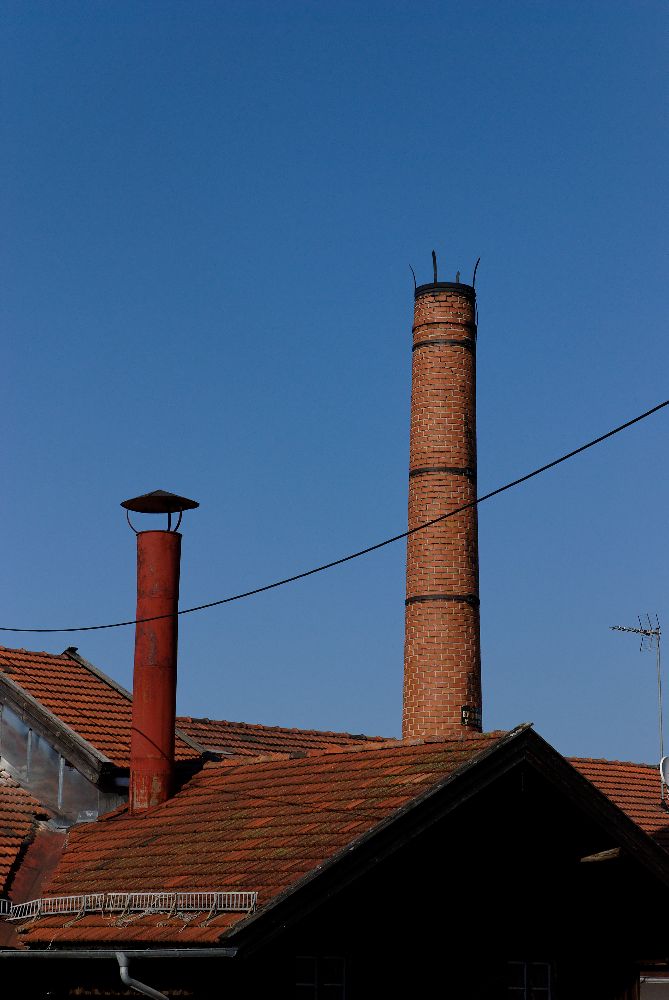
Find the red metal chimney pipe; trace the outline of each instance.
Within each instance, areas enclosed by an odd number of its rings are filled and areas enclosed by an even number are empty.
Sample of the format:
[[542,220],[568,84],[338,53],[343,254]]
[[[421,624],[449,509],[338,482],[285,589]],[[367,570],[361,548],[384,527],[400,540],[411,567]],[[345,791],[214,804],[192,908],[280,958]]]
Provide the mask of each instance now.
[[171,528],[171,516],[178,511],[180,521],[183,510],[199,506],[195,502],[160,490],[122,503],[126,509],[146,513],[168,513],[168,529],[137,532],[137,596],[132,719],[129,803],[131,814],[144,811],[165,801],[173,793],[176,703],[179,580],[180,572],[181,534]]

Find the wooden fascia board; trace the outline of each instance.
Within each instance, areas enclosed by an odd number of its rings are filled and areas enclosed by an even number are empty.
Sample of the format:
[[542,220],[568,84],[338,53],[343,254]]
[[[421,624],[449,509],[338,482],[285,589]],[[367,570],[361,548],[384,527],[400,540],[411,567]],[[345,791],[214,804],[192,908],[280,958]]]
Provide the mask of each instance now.
[[110,760],[8,676],[0,672],[0,700],[13,709],[24,721],[28,721],[39,732],[72,764],[78,768],[89,780],[98,783],[103,773],[117,770]]

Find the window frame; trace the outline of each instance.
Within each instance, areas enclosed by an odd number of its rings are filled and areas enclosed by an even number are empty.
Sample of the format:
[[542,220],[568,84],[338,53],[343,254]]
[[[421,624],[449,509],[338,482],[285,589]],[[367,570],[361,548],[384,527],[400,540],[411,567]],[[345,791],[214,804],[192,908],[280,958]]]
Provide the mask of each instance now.
[[[312,989],[312,1000],[322,1000],[325,989],[330,990],[336,988],[340,990],[340,1000],[346,1000],[347,994],[347,961],[346,956],[339,954],[315,954],[296,954],[294,960],[295,964],[294,971],[294,990],[303,989]],[[310,982],[297,978],[297,962],[313,962],[313,976]],[[340,982],[335,982],[325,978],[325,962],[335,962],[340,963]]]
[[[530,991],[540,991],[541,1000],[554,1000],[554,982],[553,967],[550,961],[535,959],[513,959],[507,961],[507,972],[513,966],[521,966],[523,970],[523,986],[506,985],[505,993],[509,1000],[530,1000]],[[544,967],[547,972],[547,986],[532,986],[529,981],[529,972],[532,966]]]

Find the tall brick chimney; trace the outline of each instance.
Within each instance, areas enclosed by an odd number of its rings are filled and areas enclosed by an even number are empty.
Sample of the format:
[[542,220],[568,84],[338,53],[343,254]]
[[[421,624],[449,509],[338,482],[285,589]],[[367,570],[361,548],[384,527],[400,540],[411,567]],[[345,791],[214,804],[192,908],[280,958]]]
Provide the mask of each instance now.
[[[172,795],[174,779],[178,622],[181,535],[178,531],[183,511],[199,506],[195,501],[159,490],[121,503],[128,512],[163,513],[168,515],[167,530],[135,531],[137,543],[137,596],[131,739],[129,803],[131,813],[138,813],[161,803]],[[172,531],[172,515],[178,513],[180,518]]]
[[[403,737],[454,736],[481,729],[481,689],[477,511],[474,507],[409,536],[407,544],[407,580],[403,718]],[[434,282],[416,287],[414,308],[408,521],[411,529],[476,498],[476,424],[475,391],[476,314],[474,285],[438,281],[434,256]]]

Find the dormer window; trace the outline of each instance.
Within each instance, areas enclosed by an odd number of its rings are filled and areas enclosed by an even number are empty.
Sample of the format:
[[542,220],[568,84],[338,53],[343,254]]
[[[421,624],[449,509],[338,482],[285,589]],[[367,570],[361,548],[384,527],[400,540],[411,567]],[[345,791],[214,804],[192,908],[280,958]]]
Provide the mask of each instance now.
[[123,800],[118,794],[102,791],[66,759],[51,743],[47,738],[21,717],[10,706],[0,704],[0,761],[16,781],[39,801],[55,813],[59,823],[85,822],[95,820],[100,813],[115,807]]

